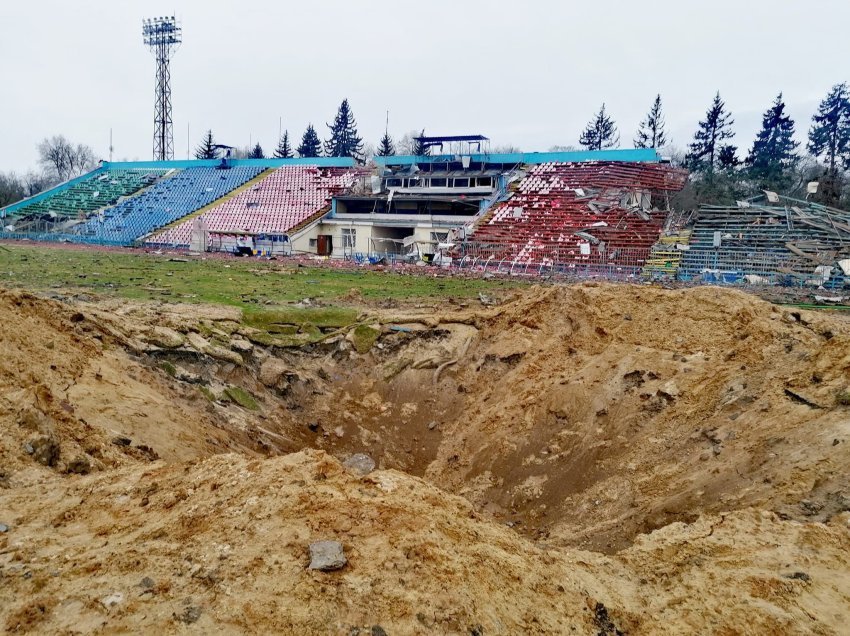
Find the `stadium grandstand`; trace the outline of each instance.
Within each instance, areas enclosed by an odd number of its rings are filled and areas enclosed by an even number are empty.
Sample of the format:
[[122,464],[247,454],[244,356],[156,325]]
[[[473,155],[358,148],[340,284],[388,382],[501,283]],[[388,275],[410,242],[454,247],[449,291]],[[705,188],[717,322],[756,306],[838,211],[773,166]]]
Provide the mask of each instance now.
[[[559,166],[586,166],[568,169],[570,187],[587,187],[589,197],[596,196],[594,188],[613,184],[596,180],[594,175],[617,174],[621,191],[642,191],[641,170],[656,176],[673,171],[651,150],[620,150],[596,152],[491,154],[483,135],[420,138],[423,147],[450,151],[450,155],[377,157],[367,166],[356,166],[350,158],[219,160],[105,163],[91,173],[3,209],[3,237],[113,245],[143,245],[199,250],[234,250],[239,238],[279,237],[288,247],[286,252],[359,259],[427,259],[458,238],[506,239],[503,254],[521,255],[537,224],[548,221],[537,212],[547,210],[556,215],[570,212],[552,192],[553,184],[537,193],[523,192]],[[584,229],[575,217],[558,223],[559,232]],[[528,209],[526,219],[514,219],[518,209]],[[644,229],[658,231],[658,223],[652,220]],[[588,201],[588,205],[606,205],[610,217],[610,203]]]
[[491,212],[477,222],[469,240],[462,245],[464,257],[509,260],[521,265],[550,266],[565,264],[572,266],[622,267],[632,274],[643,266],[654,244],[659,240],[667,215],[667,194],[682,189],[687,177],[686,171],[658,163],[594,161],[590,162],[547,162],[533,166],[515,187],[506,201],[494,206]]
[[[329,210],[333,196],[344,192],[354,184],[358,171],[352,168],[327,167],[323,169],[316,165],[286,165],[263,173],[262,178],[221,201],[194,218],[201,220],[203,230],[209,233],[230,235],[234,244],[239,232],[244,232],[244,236],[277,235],[288,235],[292,230],[315,216]],[[190,247],[194,222],[189,218],[148,238],[146,244],[180,247]],[[220,247],[228,247],[226,241]]]
[[434,151],[434,155],[375,157],[362,166],[350,158],[244,159],[105,163],[89,173],[0,210],[0,238],[21,239],[262,255],[295,255],[347,259],[360,263],[390,262],[433,263],[518,274],[551,272],[568,275],[628,279],[673,279],[714,282],[759,282],[827,286],[842,285],[850,270],[850,216],[846,212],[769,193],[733,206],[705,206],[693,215],[671,210],[670,195],[684,187],[688,172],[668,164],[653,149],[492,154],[484,135],[417,138],[421,147]]

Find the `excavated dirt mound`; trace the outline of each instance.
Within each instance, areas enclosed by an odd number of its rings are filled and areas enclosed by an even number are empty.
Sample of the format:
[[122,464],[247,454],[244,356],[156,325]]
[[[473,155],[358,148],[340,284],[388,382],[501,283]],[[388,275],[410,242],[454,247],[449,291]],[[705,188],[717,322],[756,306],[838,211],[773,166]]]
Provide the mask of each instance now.
[[84,473],[116,467],[132,461],[152,461],[159,458],[175,461],[231,450],[251,451],[251,442],[223,429],[225,421],[209,410],[207,402],[193,390],[158,373],[94,330],[83,312],[65,305],[40,299],[26,293],[0,292],[0,447],[0,484],[24,483],[48,467],[59,472]]
[[[0,515],[13,518],[14,529],[0,540],[3,557],[2,613],[7,631],[36,630],[45,633],[115,632],[175,633],[190,625],[195,633],[403,634],[630,633],[841,633],[850,587],[850,537],[847,514],[830,525],[780,521],[773,514],[748,511],[705,518],[690,527],[678,523],[650,536],[616,557],[535,545],[509,529],[483,520],[467,501],[396,471],[378,471],[361,478],[345,473],[339,462],[320,452],[312,451],[264,461],[229,455],[183,465],[119,469],[107,475],[33,485],[0,499]],[[308,544],[322,540],[340,540],[348,562],[340,571],[309,571]]]
[[[341,379],[299,403],[300,413],[321,427],[309,442],[342,458],[354,452],[371,452],[384,466],[402,469],[460,495],[531,538],[610,552],[626,547],[638,535],[677,521],[694,521],[700,514],[760,505],[792,518],[821,520],[850,507],[850,410],[837,399],[850,386],[850,323],[836,316],[782,309],[740,292],[711,288],[671,291],[630,286],[588,285],[533,290],[496,309],[413,316],[384,316],[385,325],[395,321],[423,330],[388,334],[363,362],[322,358],[325,371]],[[289,435],[305,428],[294,423]]]
[[850,382],[850,324],[826,315],[783,310],[743,293],[709,288],[678,291],[607,286],[553,289],[520,300],[481,330],[480,343],[469,351],[475,362],[459,370],[457,381],[468,395],[462,415],[446,425],[443,445],[426,474],[442,487],[464,494],[477,504],[516,519],[547,540],[609,551],[625,546],[634,536],[676,521],[692,521],[701,513],[758,505],[800,518],[850,508],[850,483],[846,469],[850,459],[850,410],[836,401]]
[[[451,304],[380,309],[352,297],[359,315],[349,327],[275,323],[276,333],[303,333],[309,344],[285,346],[231,308],[73,299],[47,300],[18,292],[0,292],[0,531],[0,617],[8,630],[81,631],[271,631],[314,633],[427,633],[683,633],[840,633],[850,611],[847,559],[850,449],[850,324],[839,316],[784,309],[733,290],[587,285],[528,289],[491,307]],[[310,541],[341,540],[350,562],[338,572],[306,571]],[[345,473],[337,461],[367,452],[382,469],[361,479]]]

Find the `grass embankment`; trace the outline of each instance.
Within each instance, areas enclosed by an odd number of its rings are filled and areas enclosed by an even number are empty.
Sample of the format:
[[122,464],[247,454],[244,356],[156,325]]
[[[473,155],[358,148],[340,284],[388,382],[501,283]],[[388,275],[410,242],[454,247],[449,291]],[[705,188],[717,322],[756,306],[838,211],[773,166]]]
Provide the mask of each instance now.
[[[479,294],[518,285],[512,281],[457,278],[439,275],[439,270],[427,267],[415,275],[386,271],[335,269],[328,267],[301,267],[284,262],[234,258],[229,260],[192,258],[173,260],[166,255],[70,249],[54,246],[0,245],[0,286],[38,290],[58,289],[65,293],[87,293],[137,300],[221,304],[240,307],[243,311],[242,323],[250,333],[247,337],[256,344],[287,347],[315,343],[355,324],[360,311],[344,306],[357,298],[354,290],[365,300],[392,299],[405,300],[450,298],[475,298]],[[357,325],[353,344],[359,350],[369,350],[376,336],[367,325]],[[306,298],[316,299],[318,307],[295,307],[290,305]]]
[[0,285],[36,290],[58,288],[133,299],[235,305],[251,312],[308,298],[329,302],[340,301],[355,289],[366,299],[466,298],[476,297],[479,292],[510,287],[518,284],[511,281],[457,278],[433,275],[439,270],[423,268],[422,276],[370,270],[342,270],[325,267],[300,267],[288,265],[283,261],[262,261],[253,259],[205,260],[191,258],[186,262],[172,261],[166,256],[38,246],[0,245]]

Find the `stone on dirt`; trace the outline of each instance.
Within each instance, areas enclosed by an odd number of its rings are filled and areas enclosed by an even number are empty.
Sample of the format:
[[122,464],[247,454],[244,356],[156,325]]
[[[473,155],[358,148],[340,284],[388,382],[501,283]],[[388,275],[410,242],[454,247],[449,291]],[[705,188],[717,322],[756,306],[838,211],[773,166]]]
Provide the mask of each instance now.
[[150,577],[145,576],[138,585],[146,590],[151,589],[155,587],[155,581]]
[[307,569],[325,571],[331,571],[343,568],[348,561],[344,555],[342,544],[336,541],[329,541],[325,540],[311,543],[309,547],[311,560]]
[[358,453],[349,457],[343,464],[349,471],[357,475],[362,476],[368,475],[370,473],[375,469],[376,465],[375,462],[369,455],[362,453]]
[[100,603],[107,609],[110,609],[124,602],[124,595],[119,592],[114,592],[100,599]]
[[27,452],[32,455],[35,460],[44,465],[51,467],[55,466],[59,459],[60,455],[60,448],[58,440],[52,436],[45,435],[37,437],[27,443],[26,448]]
[[186,624],[193,624],[202,616],[202,609],[196,606],[188,606],[179,614],[174,614],[175,619]]
[[92,468],[90,460],[84,455],[78,455],[67,464],[66,472],[70,473],[83,475],[91,473]]
[[269,356],[262,364],[259,373],[259,379],[261,383],[270,388],[274,388],[278,386],[281,381],[289,370],[288,366],[283,360]]

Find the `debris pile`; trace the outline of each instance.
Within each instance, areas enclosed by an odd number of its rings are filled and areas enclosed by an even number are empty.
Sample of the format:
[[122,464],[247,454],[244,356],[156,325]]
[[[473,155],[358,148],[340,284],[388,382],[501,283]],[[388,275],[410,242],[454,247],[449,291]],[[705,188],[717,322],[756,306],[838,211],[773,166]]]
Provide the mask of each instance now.
[[778,514],[748,510],[704,516],[692,524],[672,524],[613,556],[533,542],[476,512],[469,502],[396,470],[380,470],[360,479],[324,452],[310,450],[261,461],[232,453],[183,464],[130,467],[87,477],[48,481],[5,492],[0,499],[0,518],[14,520],[0,539],[0,626],[8,633],[181,633],[189,623],[200,633],[373,634],[563,634],[802,633],[835,634],[845,632],[850,546],[846,515],[827,524],[785,522]]
[[709,282],[737,283],[741,282],[840,287],[850,274],[850,212],[769,192],[750,201],[741,201],[735,206],[701,206],[689,247],[686,252],[680,278],[699,279]]
[[630,164],[614,162],[586,162],[582,163],[545,163],[533,167],[507,200],[496,207],[475,230],[471,241],[464,245],[465,255],[511,261],[523,264],[543,264],[552,266],[586,264],[640,266],[659,235],[666,216],[657,206],[653,196],[680,190],[684,185],[688,173],[665,164]]

